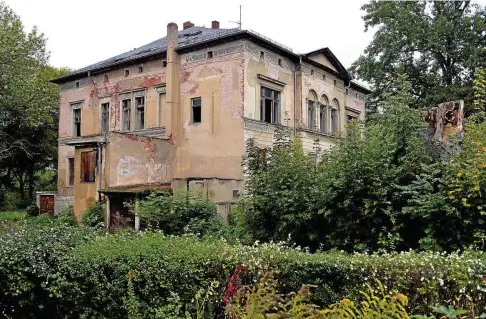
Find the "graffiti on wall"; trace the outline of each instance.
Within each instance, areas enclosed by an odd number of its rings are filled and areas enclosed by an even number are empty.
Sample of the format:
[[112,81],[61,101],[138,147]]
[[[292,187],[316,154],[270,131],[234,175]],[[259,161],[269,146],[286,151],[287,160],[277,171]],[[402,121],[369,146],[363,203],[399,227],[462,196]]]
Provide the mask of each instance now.
[[117,166],[117,185],[123,185],[164,182],[168,182],[171,180],[173,171],[177,163],[177,159],[175,159],[157,162],[152,158],[148,160],[143,159],[132,156],[124,156],[119,159]]

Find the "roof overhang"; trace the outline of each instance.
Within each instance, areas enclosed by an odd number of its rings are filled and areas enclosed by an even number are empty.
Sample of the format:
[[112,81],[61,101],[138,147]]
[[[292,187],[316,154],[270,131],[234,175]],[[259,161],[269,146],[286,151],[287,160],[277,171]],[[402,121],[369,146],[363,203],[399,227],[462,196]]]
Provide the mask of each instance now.
[[110,195],[123,194],[141,194],[148,193],[152,191],[163,190],[171,191],[171,183],[148,183],[146,184],[138,184],[118,186],[101,189],[97,192],[104,194]]

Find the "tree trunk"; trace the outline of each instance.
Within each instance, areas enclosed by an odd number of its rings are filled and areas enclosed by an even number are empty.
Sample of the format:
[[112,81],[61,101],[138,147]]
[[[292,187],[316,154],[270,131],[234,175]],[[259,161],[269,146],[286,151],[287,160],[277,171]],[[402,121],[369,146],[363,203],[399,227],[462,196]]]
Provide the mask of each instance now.
[[24,175],[22,171],[19,175],[19,188],[20,196],[21,200],[25,200],[25,188]]
[[34,199],[34,170],[32,161],[29,165],[28,170],[28,174],[29,192],[29,199],[32,200]]

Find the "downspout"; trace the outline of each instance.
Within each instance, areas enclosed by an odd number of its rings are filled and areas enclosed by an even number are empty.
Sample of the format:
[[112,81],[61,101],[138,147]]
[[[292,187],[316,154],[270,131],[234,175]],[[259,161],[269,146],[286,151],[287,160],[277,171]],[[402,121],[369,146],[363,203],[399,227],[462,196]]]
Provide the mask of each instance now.
[[102,184],[102,170],[103,172],[102,165],[103,147],[103,142],[98,142],[98,164],[97,162],[98,168],[99,177],[98,184],[98,202],[101,203],[102,199],[101,191],[100,193],[99,190],[101,190]]
[[294,84],[294,136],[298,135],[297,134],[297,69],[300,69],[300,67],[302,60],[302,56],[299,56],[299,64],[294,71],[294,80],[293,78]]

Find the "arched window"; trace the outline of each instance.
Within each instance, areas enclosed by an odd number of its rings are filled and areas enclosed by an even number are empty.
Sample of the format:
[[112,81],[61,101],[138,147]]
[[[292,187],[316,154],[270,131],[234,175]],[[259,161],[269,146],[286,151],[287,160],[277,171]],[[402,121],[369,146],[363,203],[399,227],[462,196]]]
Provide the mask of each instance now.
[[324,95],[321,98],[320,110],[319,119],[319,129],[321,133],[327,133],[327,126],[328,126],[326,122],[327,120],[327,113],[329,102],[328,98]]
[[339,131],[339,104],[337,100],[335,98],[332,102],[331,115],[331,133],[332,135],[336,135]]
[[315,117],[316,112],[317,96],[315,92],[314,91],[310,91],[308,97],[308,111],[307,116],[308,124],[308,128],[312,130],[315,129],[316,123],[316,115]]

